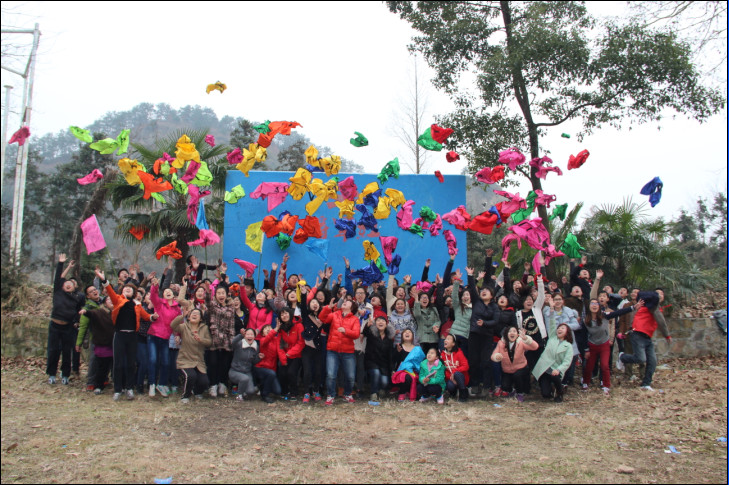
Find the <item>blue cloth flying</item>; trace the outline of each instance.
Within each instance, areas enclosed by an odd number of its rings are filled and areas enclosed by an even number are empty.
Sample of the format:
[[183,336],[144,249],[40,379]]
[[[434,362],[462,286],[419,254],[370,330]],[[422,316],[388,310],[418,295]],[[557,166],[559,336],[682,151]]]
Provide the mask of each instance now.
[[413,373],[419,372],[420,366],[423,360],[425,360],[426,356],[419,345],[416,345],[410,353],[406,356],[405,360],[401,363],[397,370],[400,371],[409,371]]
[[402,258],[399,254],[395,254],[392,258],[391,262],[388,266],[388,272],[390,275],[394,275],[398,274]]
[[209,226],[207,222],[203,200],[201,199],[199,202],[199,207],[196,221],[195,226],[200,230],[209,230]]
[[308,239],[305,245],[309,251],[323,259],[326,262],[328,259],[328,251],[329,241],[325,239]]
[[377,221],[371,213],[370,213],[368,208],[363,204],[358,204],[354,207],[362,213],[362,217],[357,221],[357,225],[362,226],[366,229],[371,230],[375,232],[379,232],[377,228]]
[[375,262],[371,262],[370,265],[361,269],[351,272],[351,278],[356,279],[360,279],[364,286],[370,286],[372,283],[385,280],[383,274],[377,266]]
[[345,238],[348,239],[356,237],[356,225],[355,221],[346,219],[335,219],[334,224],[336,229],[341,231],[345,231]]
[[648,195],[651,207],[655,207],[661,200],[663,184],[659,177],[654,177],[651,181],[644,185],[640,192],[643,195]]

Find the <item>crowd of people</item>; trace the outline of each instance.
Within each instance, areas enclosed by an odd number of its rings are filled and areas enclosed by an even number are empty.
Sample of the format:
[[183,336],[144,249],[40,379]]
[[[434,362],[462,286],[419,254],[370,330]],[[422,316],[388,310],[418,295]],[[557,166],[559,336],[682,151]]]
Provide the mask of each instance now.
[[[265,271],[264,287],[256,290],[254,281],[239,274],[236,282],[227,273],[226,263],[208,265],[189,255],[181,286],[173,283],[175,260],[170,258],[159,279],[154,271],[145,276],[135,264],[110,276],[97,267],[95,281],[81,290],[77,280],[65,278],[75,263],[59,255],[48,339],[47,381],[55,385],[60,359],[62,384],[68,384],[73,372],[78,376],[81,348],[89,348],[87,390],[100,395],[113,382],[112,400],[135,399],[135,393],[166,397],[177,395],[186,404],[193,398],[234,396],[241,401],[259,397],[269,404],[278,399],[332,405],[338,397],[349,404],[363,398],[375,406],[391,392],[391,399],[444,403],[446,398],[463,403],[475,397],[513,398],[522,403],[530,394],[560,402],[570,385],[585,390],[597,382],[607,395],[611,389],[613,369],[641,376],[640,389],[650,392],[656,361],[653,336],[657,328],[671,341],[661,307],[663,292],[602,285],[603,271],[597,270],[592,281],[585,259],[570,262],[571,272],[559,281],[546,281],[542,274],[530,274],[530,264],[513,280],[508,261],[499,275],[494,274],[493,250],[486,250],[483,271],[453,269],[455,255],[450,257],[441,276],[430,279],[430,259],[426,260],[420,282],[405,274],[400,283],[395,277],[365,286],[351,275],[349,261],[344,258],[344,273],[335,278],[332,266],[322,271],[312,287],[295,274],[287,275],[288,255]],[[619,357],[613,362],[613,348],[617,342]]]

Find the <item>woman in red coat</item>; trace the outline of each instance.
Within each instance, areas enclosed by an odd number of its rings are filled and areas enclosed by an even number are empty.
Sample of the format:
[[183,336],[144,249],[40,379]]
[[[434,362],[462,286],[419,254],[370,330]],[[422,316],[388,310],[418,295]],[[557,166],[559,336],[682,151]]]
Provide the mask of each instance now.
[[444,340],[444,349],[441,353],[441,360],[445,366],[446,388],[453,398],[458,390],[459,395],[458,402],[466,402],[468,398],[468,391],[467,386],[469,382],[469,376],[468,372],[469,368],[468,360],[458,346],[455,335],[448,334]]
[[268,403],[273,403],[274,401],[270,394],[281,395],[281,389],[276,372],[278,360],[279,337],[277,331],[272,329],[271,324],[266,324],[261,328],[260,353],[261,361],[257,363],[253,370],[254,376],[261,390],[261,396],[264,401]]
[[344,374],[344,401],[353,404],[352,389],[354,384],[356,367],[355,356],[354,340],[360,337],[360,322],[357,316],[358,306],[356,302],[346,300],[339,309],[335,310],[335,302],[333,298],[330,304],[321,311],[319,318],[322,322],[330,324],[330,328],[327,346],[326,366],[327,372],[326,384],[327,388],[327,399],[324,405],[333,405],[336,392],[336,381],[340,364],[342,365]]
[[302,357],[302,353],[305,343],[302,334],[304,329],[301,323],[294,321],[294,309],[287,307],[283,307],[279,313],[277,329],[280,343],[278,351],[279,363],[278,375],[284,397],[287,400],[295,400],[297,393],[298,376],[301,369]]

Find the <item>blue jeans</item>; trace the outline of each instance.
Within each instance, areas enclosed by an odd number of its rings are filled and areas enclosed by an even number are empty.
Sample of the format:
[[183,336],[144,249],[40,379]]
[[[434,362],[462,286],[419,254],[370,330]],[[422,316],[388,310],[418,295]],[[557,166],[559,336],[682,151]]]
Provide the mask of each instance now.
[[[148,364],[149,382],[150,386],[153,384],[168,386],[169,355],[169,339],[163,339],[156,336],[148,335],[147,340]],[[157,372],[159,372],[159,378],[157,378]]]
[[650,386],[652,383],[652,378],[657,366],[657,360],[653,340],[645,334],[641,332],[634,331],[629,334],[634,354],[622,354],[621,361],[626,364],[646,364],[644,377],[641,386]]
[[336,384],[338,371],[341,363],[344,373],[344,395],[351,395],[354,384],[356,367],[355,357],[354,353],[342,353],[331,351],[327,351],[326,361],[327,371],[326,384],[328,397],[336,397]]
[[253,371],[254,377],[259,384],[261,391],[261,397],[265,398],[271,394],[277,395],[281,395],[281,388],[275,371],[266,368],[258,367],[254,367]]
[[467,398],[467,394],[464,374],[460,372],[454,372],[453,376],[456,382],[455,383],[449,379],[446,382],[446,388],[451,395],[451,396],[455,396],[457,391],[460,391],[460,398]]
[[[145,380],[148,376],[148,360],[149,362],[147,342],[142,342],[138,336],[137,347],[137,353],[136,357],[137,363],[137,388],[140,393],[143,391]],[[152,382],[152,379],[148,379],[149,382]]]
[[371,393],[378,393],[382,389],[386,389],[388,385],[389,381],[389,376],[381,372],[379,368],[368,369],[371,387]]

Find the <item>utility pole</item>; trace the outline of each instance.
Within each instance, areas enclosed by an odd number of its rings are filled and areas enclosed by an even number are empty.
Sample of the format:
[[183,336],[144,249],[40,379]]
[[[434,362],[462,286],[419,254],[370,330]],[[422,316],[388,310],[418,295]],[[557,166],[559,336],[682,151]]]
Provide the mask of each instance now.
[[[10,252],[11,261],[18,267],[20,260],[22,248],[22,236],[25,190],[27,163],[29,144],[27,140],[23,146],[19,146],[16,160],[15,181],[13,199],[13,208],[11,229]],[[24,79],[23,94],[23,100],[21,110],[21,127],[30,125],[32,109],[32,96],[37,52],[40,35],[39,24],[36,23],[33,30],[14,29],[2,30],[2,33],[33,34],[33,45],[24,72],[19,72],[5,66],[1,68],[20,76]],[[6,107],[6,117],[8,112]]]
[[5,85],[5,110],[3,118],[1,154],[0,177],[0,190],[4,185],[5,162],[7,146],[7,132],[10,109],[10,91],[14,87],[11,85]]

